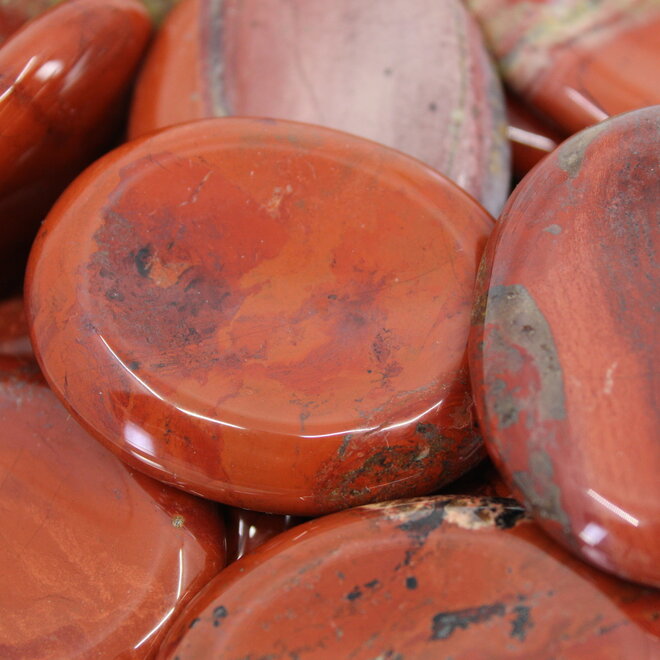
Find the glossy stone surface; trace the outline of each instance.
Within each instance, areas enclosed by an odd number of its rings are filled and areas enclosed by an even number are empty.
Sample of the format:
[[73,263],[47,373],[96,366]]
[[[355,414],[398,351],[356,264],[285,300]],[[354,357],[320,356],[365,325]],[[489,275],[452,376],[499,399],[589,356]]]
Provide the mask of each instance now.
[[549,153],[553,151],[565,138],[559,131],[538,117],[515,96],[508,92],[506,96],[507,118],[508,122],[507,133],[512,149],[512,164],[515,177],[520,179],[533,167]]
[[188,119],[229,115],[285,118],[332,127],[372,139],[410,154],[448,176],[480,201],[492,213],[499,214],[508,193],[510,171],[502,92],[479,31],[459,0],[359,0],[269,0],[185,0],[170,16],[153,47],[137,87],[130,125],[132,137]]
[[543,527],[565,546],[597,566],[633,580],[660,585],[660,451],[654,378],[658,370],[657,320],[653,313],[660,302],[655,277],[660,238],[657,228],[660,105],[619,116],[572,137],[527,176],[513,193],[484,255],[477,290],[479,296],[470,341],[470,366],[482,431],[499,468],[522,495]]
[[32,357],[33,352],[29,337],[28,325],[26,320],[23,302],[21,298],[13,298],[0,302],[0,355],[7,355],[19,357]]
[[168,482],[231,505],[276,513],[312,515],[371,501],[429,492],[458,477],[482,458],[482,442],[475,431],[468,383],[466,345],[477,264],[494,221],[465,192],[419,162],[374,143],[326,129],[275,120],[211,119],[173,128],[121,148],[96,163],[68,189],[46,221],[33,249],[27,279],[27,297],[37,353],[53,389],[100,439],[131,465]]
[[614,579],[571,557],[525,517],[523,509],[509,499],[441,497],[361,507],[309,522],[278,537],[222,572],[196,597],[173,627],[158,657],[164,659],[299,657],[304,658],[414,658],[418,660],[493,658],[519,658],[540,660],[600,658],[614,660],[626,657],[650,660],[660,654],[660,592]]
[[250,553],[275,536],[307,520],[300,517],[262,513],[234,507],[224,507],[227,547],[227,564],[231,563]]
[[660,78],[657,74],[660,55],[660,3],[656,0],[611,0],[596,2],[589,0],[466,0],[467,5],[480,22],[506,81],[517,92],[570,133],[575,132],[611,116],[660,102]]
[[3,0],[0,4],[0,45],[23,25],[28,21],[49,8],[61,0]]
[[33,362],[0,356],[0,513],[2,517],[0,560],[0,657],[7,659],[51,660],[55,658],[151,658],[178,612],[224,565],[223,523],[216,506],[133,472],[79,427],[44,383]]
[[72,0],[39,16],[9,39],[0,50],[0,228],[0,279],[4,278],[8,260],[27,248],[37,229],[53,202],[72,178],[98,154],[115,132],[121,119],[121,103],[149,36],[150,25],[144,6],[137,0]]

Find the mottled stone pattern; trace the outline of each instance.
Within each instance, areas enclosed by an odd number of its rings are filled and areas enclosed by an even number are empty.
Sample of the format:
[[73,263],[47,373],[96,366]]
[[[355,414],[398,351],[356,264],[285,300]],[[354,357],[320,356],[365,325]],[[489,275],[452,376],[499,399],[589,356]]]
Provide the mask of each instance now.
[[526,177],[511,198],[484,256],[477,285],[478,298],[470,341],[470,365],[480,421],[490,451],[514,487],[521,493],[542,525],[571,550],[600,567],[630,579],[660,585],[660,488],[657,476],[660,466],[660,449],[657,442],[658,412],[655,401],[658,366],[657,323],[658,290],[656,281],[658,241],[657,174],[660,137],[660,107],[656,106],[608,120],[571,138]]
[[133,105],[130,133],[135,136],[186,118],[230,115],[286,118],[327,126],[370,138],[419,158],[461,185],[496,216],[508,194],[510,171],[502,90],[478,29],[459,0],[391,0],[387,2],[340,0],[330,3],[320,0],[268,1],[186,0],[169,18],[145,66]]
[[470,308],[477,264],[493,221],[467,194],[419,162],[368,141],[324,129],[274,120],[215,119],[173,128],[111,154],[78,180],[46,223],[33,252],[28,277],[28,297],[39,358],[53,387],[102,440],[130,463],[162,479],[227,503],[271,512],[312,514],[381,499],[428,493],[459,476],[483,457],[480,437],[476,431],[466,366]]
[[48,210],[68,183],[106,147],[120,121],[122,100],[149,39],[150,24],[143,5],[137,0],[72,0],[40,16],[13,36],[0,50],[0,217],[2,231],[0,235],[0,277],[4,275],[7,263],[28,246]]
[[657,591],[622,582],[589,567],[565,552],[527,518],[522,507],[508,498],[438,497],[362,507],[311,521],[277,537],[222,572],[187,608],[164,642],[158,659],[237,658],[398,658],[471,660],[475,658],[511,658],[543,660],[588,658],[653,658],[660,650],[658,638],[660,597]]
[[224,565],[223,521],[213,505],[131,471],[79,427],[43,382],[34,363],[0,355],[0,512],[3,520],[0,550],[0,657],[9,660],[51,660],[55,658],[108,658],[151,659],[177,613]]
[[660,102],[660,79],[657,75],[657,64],[660,53],[657,36],[660,30],[660,2],[656,0],[609,0],[598,2],[587,0],[467,0],[467,5],[479,20],[506,80],[514,89],[569,131],[574,132],[613,115]]

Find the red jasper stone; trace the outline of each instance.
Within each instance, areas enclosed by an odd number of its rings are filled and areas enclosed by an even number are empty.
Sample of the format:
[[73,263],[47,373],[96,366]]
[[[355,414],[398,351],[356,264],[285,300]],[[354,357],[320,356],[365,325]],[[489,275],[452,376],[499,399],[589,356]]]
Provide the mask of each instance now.
[[512,149],[512,162],[514,175],[518,178],[522,178],[526,173],[559,145],[565,138],[554,128],[534,114],[529,108],[511,93],[507,93],[506,97],[508,125],[507,133]]
[[14,298],[0,302],[0,355],[10,355],[20,357],[32,357],[32,348],[29,337],[28,325],[26,319],[22,298]]
[[51,205],[71,179],[99,153],[117,129],[122,100],[148,39],[150,26],[144,6],[137,0],[70,0],[35,19],[9,39],[0,50],[0,220],[0,269],[4,269],[9,258],[28,245]]
[[660,54],[660,4],[655,0],[610,0],[606,2],[585,2],[577,0],[467,0],[467,5],[480,22],[506,81],[519,94],[571,134],[611,116],[660,102],[660,77],[656,74]]
[[508,196],[510,169],[501,86],[484,47],[480,31],[459,0],[360,0],[268,0],[185,0],[170,15],[151,50],[136,90],[129,132],[134,137],[165,126],[192,119],[229,115],[278,117],[323,125],[357,134],[398,149],[424,161],[459,184],[496,215]]
[[227,549],[227,564],[231,563],[248,554],[276,535],[304,522],[307,519],[288,515],[277,515],[251,511],[234,507],[225,507],[225,518]]
[[159,659],[240,658],[398,658],[471,660],[475,658],[564,659],[656,658],[660,652],[660,592],[614,579],[574,559],[524,516],[524,509],[509,499],[439,497],[361,507],[315,520],[283,534],[224,570],[194,599],[171,630],[158,655]]
[[164,634],[184,606],[224,565],[224,541],[222,520],[214,505],[133,472],[79,427],[46,386],[33,363],[0,356],[0,508],[2,523],[0,550],[0,657],[9,659],[49,660],[53,658],[152,658]]
[[543,527],[565,546],[601,568],[643,583],[660,585],[660,447],[657,441],[658,419],[653,378],[658,369],[657,323],[651,314],[660,301],[654,275],[660,243],[657,225],[660,105],[619,116],[588,129],[565,142],[527,176],[512,195],[482,262],[470,349],[471,372],[482,430],[498,466],[522,495]]
[[169,129],[116,150],[89,169],[71,186],[47,219],[33,250],[27,280],[27,297],[37,355],[54,390],[96,435],[130,464],[162,480],[227,504],[275,513],[312,515],[371,501],[427,493],[460,476],[482,458],[482,444],[474,426],[468,381],[466,347],[476,268],[493,221],[465,192],[418,161],[372,142],[326,129],[276,120],[210,119]]

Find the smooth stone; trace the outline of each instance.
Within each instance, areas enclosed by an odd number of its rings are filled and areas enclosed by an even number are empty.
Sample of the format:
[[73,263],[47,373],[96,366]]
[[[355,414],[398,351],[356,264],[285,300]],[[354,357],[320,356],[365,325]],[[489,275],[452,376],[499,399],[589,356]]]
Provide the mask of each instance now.
[[97,162],[72,185],[45,222],[31,254],[26,297],[36,351],[51,387],[102,442],[133,466],[174,485],[230,505],[281,514],[314,515],[372,501],[425,494],[459,477],[483,457],[482,443],[474,425],[467,367],[467,338],[477,265],[494,220],[460,188],[418,161],[380,145],[336,131],[284,121],[230,118],[204,120],[168,129],[119,149]]
[[470,345],[470,368],[481,428],[496,465],[532,510],[539,523],[562,544],[596,566],[636,581],[660,586],[660,452],[655,377],[658,371],[657,310],[660,303],[656,277],[660,236],[658,228],[660,105],[616,117],[573,136],[528,174],[511,197],[482,261]]
[[548,538],[514,501],[505,499],[440,497],[361,507],[311,521],[277,537],[223,571],[189,605],[168,634],[158,656],[159,660],[215,658],[353,658],[357,660],[414,658],[418,660],[496,658],[585,660],[589,658],[653,660],[660,652],[660,592],[614,579],[581,563]]
[[459,0],[360,0],[269,0],[184,0],[170,15],[153,46],[137,85],[128,133],[134,137],[189,119],[228,115],[277,117],[327,126],[366,137],[419,158],[463,187],[496,216],[502,208],[509,191],[510,169],[503,98],[500,83],[484,47],[480,31]]
[[252,511],[229,506],[224,508],[227,552],[227,565],[250,553],[275,536],[304,522],[305,518],[286,515],[278,515]]
[[149,37],[150,21],[140,0],[71,0],[37,17],[7,41],[0,50],[0,201],[0,281],[13,275],[8,268],[23,270],[25,261],[16,264],[16,254],[26,253],[40,223],[65,186],[106,147],[120,126],[122,102]]
[[480,23],[506,82],[525,99],[555,121],[570,134],[617,114],[660,103],[660,77],[657,72],[660,56],[660,3],[656,0],[609,0],[605,2],[589,2],[581,0],[466,0],[466,4]]
[[0,557],[0,657],[8,659],[51,660],[55,658],[152,658],[167,630],[184,606],[224,565],[224,533],[222,520],[216,506],[133,472],[80,428],[44,383],[34,362],[2,356],[0,362],[0,509],[2,520]]
[[565,138],[558,130],[539,117],[517,97],[509,92],[506,96],[507,117],[508,121],[507,135],[511,144],[513,172],[516,178],[520,179],[549,153],[553,151]]

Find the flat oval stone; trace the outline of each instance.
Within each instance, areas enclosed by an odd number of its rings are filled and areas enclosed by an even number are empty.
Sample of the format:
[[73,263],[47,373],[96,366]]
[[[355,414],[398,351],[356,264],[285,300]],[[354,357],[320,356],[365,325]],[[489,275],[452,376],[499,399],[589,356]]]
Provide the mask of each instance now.
[[133,472],[80,428],[44,383],[34,363],[3,356],[0,360],[0,512],[3,520],[0,553],[0,657],[38,660],[57,658],[152,658],[166,631],[183,607],[224,565],[224,529],[216,506]]
[[227,564],[231,563],[248,554],[275,536],[305,521],[305,518],[286,515],[280,515],[258,512],[232,507],[225,507],[225,518],[227,554]]
[[360,0],[269,0],[185,0],[169,16],[150,53],[136,90],[129,132],[134,137],[158,128],[191,119],[227,115],[276,117],[323,125],[360,135],[398,149],[424,161],[466,189],[492,213],[498,215],[508,194],[510,171],[503,100],[500,84],[487,54],[479,30],[459,0]]
[[491,454],[510,482],[523,497],[543,527],[568,548],[596,566],[632,580],[660,585],[660,452],[655,377],[658,371],[657,310],[660,303],[656,278],[658,248],[658,159],[660,140],[660,105],[610,119],[569,139],[531,172],[513,193],[483,258],[477,290],[479,295],[470,342],[470,365],[481,427]]
[[96,435],[130,464],[162,480],[227,504],[275,513],[312,515],[371,501],[427,493],[458,477],[482,458],[482,443],[475,429],[468,383],[466,347],[477,262],[494,221],[465,192],[420,162],[377,144],[327,129],[274,120],[210,119],[169,129],[116,150],[86,171],[57,203],[36,241],[27,278],[27,298],[36,350],[51,386]]
[[579,0],[467,0],[467,6],[479,20],[505,80],[513,89],[571,134],[611,116],[660,102],[660,77],[656,74],[660,55],[660,3],[656,0],[609,0],[605,2],[587,2]]
[[471,660],[475,658],[566,659],[631,657],[650,660],[660,653],[659,592],[614,579],[575,560],[524,516],[523,508],[507,499],[439,497],[361,507],[318,519],[286,532],[224,570],[193,600],[171,630],[160,651],[159,659],[307,657],[372,659],[397,658]]
[[71,0],[37,17],[7,41],[0,50],[0,217],[0,276],[4,277],[7,266],[17,253],[27,249],[40,223],[62,190],[107,144],[119,127],[122,101],[148,40],[150,25],[144,6],[139,0]]

